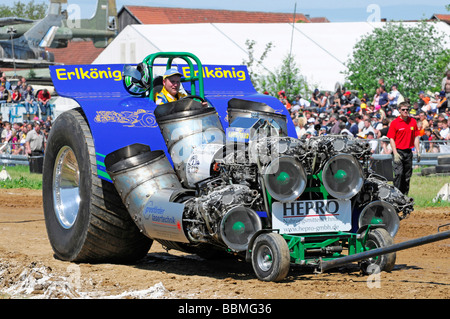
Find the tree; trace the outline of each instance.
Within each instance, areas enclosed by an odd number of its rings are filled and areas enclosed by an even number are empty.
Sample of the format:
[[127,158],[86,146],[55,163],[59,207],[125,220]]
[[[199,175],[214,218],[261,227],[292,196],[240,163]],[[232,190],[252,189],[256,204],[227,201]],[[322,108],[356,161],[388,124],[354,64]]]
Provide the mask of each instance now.
[[281,66],[274,71],[260,77],[257,87],[264,91],[267,91],[270,95],[277,96],[277,92],[283,89],[289,101],[293,101],[298,94],[306,95],[309,91],[308,84],[304,76],[300,73],[300,69],[296,65],[294,56],[288,54],[283,60]]
[[25,18],[33,20],[38,20],[44,18],[47,10],[48,5],[45,3],[39,3],[35,4],[33,0],[27,3],[24,3],[20,1],[15,2],[11,7],[7,5],[0,5],[0,17],[14,17]]
[[347,62],[348,69],[345,73],[348,81],[347,88],[355,89],[373,96],[378,85],[378,79],[384,78],[386,85],[397,84],[401,93],[412,100],[416,100],[418,92],[422,90],[440,90],[440,84],[446,68],[450,61],[450,50],[444,48],[447,35],[439,34],[433,23],[423,21],[413,26],[400,23],[388,23],[381,28],[375,28],[373,32],[362,37],[353,48],[353,55]]
[[290,55],[287,55],[282,62],[281,66],[273,72],[267,69],[263,66],[263,62],[273,46],[272,42],[267,43],[264,50],[259,59],[255,58],[254,47],[256,43],[254,40],[246,40],[247,51],[248,59],[242,62],[247,66],[249,74],[253,84],[257,91],[262,92],[266,91],[271,95],[276,96],[280,90],[284,90],[288,99],[291,101],[299,94],[305,94],[309,91],[306,79],[301,75],[300,71],[295,62],[294,56]]
[[248,59],[243,61],[242,63],[247,66],[248,72],[254,86],[257,87],[259,79],[259,75],[261,74],[261,69],[264,69],[263,62],[267,56],[273,46],[272,42],[267,43],[264,50],[258,60],[255,56],[254,47],[257,41],[247,39],[245,43],[247,50]]

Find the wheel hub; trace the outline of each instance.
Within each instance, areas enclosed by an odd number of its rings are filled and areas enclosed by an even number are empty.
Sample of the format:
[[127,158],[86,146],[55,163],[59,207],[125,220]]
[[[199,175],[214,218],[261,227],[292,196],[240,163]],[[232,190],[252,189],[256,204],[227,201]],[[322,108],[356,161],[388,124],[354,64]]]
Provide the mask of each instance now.
[[257,262],[260,269],[264,271],[268,271],[272,267],[273,261],[272,255],[272,251],[269,246],[265,245],[261,246],[257,256]]
[[78,215],[80,202],[79,185],[79,167],[73,150],[69,146],[64,146],[59,152],[56,158],[53,175],[53,194],[54,210],[57,218],[61,226],[66,229],[71,228],[74,224]]

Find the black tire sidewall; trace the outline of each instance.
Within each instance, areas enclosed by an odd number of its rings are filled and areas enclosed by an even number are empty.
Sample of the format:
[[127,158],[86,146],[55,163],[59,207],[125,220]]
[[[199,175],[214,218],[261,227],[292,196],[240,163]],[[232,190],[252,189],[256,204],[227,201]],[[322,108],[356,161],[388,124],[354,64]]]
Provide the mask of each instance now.
[[[372,274],[372,270],[376,273],[383,271],[391,271],[393,266],[392,262],[395,262],[395,252],[387,254],[381,255],[371,264],[368,260],[361,263],[361,270],[366,274]],[[383,228],[375,228],[369,232],[368,237],[368,241],[372,242],[377,246],[374,248],[381,248],[389,246],[393,244],[393,240],[387,230]],[[380,267],[378,269],[370,267],[376,266]]]
[[[280,276],[280,274],[285,272],[282,268],[284,267],[283,252],[281,251],[284,247],[281,246],[281,242],[274,237],[280,235],[272,233],[263,233],[257,237],[254,243],[252,251],[252,263],[254,271],[257,276],[260,280],[267,281],[278,281],[283,279],[286,274]],[[273,261],[270,268],[266,271],[260,268],[258,264],[257,257],[262,246],[267,246],[270,248],[273,255]]]
[[[70,112],[65,112],[59,116],[53,125],[49,136],[44,158],[43,179],[43,202],[45,219],[48,236],[57,258],[70,261],[75,260],[83,245],[86,238],[90,220],[91,190],[92,183],[91,176],[92,175],[89,157],[89,152],[87,147],[85,135],[75,116]],[[53,188],[54,168],[57,155],[63,146],[69,146],[74,153],[77,161],[80,174],[79,181],[79,191],[80,199],[78,215],[73,226],[67,229],[61,226],[55,213],[53,198]]]

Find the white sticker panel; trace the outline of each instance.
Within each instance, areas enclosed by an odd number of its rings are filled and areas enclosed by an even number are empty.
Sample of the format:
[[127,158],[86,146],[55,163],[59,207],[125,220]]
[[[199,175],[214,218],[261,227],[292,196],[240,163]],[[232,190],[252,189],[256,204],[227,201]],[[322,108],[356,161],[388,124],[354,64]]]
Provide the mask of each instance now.
[[341,231],[347,231],[351,230],[351,200],[340,200],[332,199],[330,200],[321,200],[299,201],[285,203],[277,202],[273,203],[272,208],[272,225],[274,229],[279,229],[281,234],[312,233],[317,233]]

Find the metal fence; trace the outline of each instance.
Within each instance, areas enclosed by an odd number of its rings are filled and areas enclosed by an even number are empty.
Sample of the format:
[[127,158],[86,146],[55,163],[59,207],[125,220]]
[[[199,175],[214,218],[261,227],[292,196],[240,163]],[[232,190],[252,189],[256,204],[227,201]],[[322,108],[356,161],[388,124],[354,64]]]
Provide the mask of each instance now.
[[[11,123],[23,123],[24,120],[33,120],[35,114],[26,116],[26,108],[24,103],[0,102],[0,113],[2,117],[3,121],[7,120]],[[50,104],[50,114],[45,115],[45,116],[54,114],[54,110],[55,106],[54,104]],[[43,115],[41,114],[39,106],[36,105],[37,110],[39,115],[38,117],[44,120]]]
[[28,155],[24,151],[24,147],[22,143],[0,143],[0,164],[6,166],[29,165],[29,159]]
[[[419,163],[417,163],[417,157],[414,153],[413,162],[414,165],[425,166],[434,166],[438,164],[438,157],[445,155],[450,155],[450,140],[434,140],[432,141],[420,141],[420,147],[422,151],[420,155],[421,159]],[[372,156],[374,160],[381,160],[392,159],[392,154],[380,154],[380,145],[381,140],[376,140],[378,143],[376,152]],[[426,150],[430,150],[427,153]]]
[[0,157],[1,165],[8,166],[24,165],[27,166],[29,165],[28,156],[24,155],[17,155],[5,154],[1,154]]

